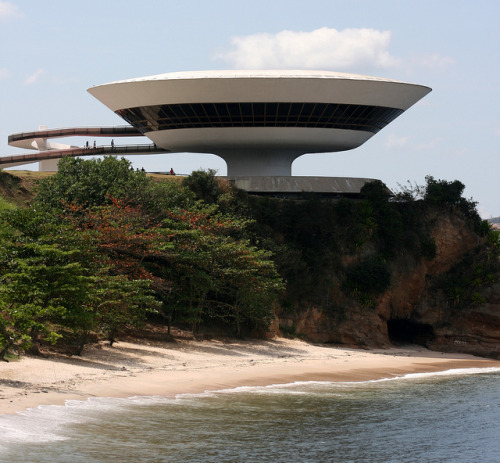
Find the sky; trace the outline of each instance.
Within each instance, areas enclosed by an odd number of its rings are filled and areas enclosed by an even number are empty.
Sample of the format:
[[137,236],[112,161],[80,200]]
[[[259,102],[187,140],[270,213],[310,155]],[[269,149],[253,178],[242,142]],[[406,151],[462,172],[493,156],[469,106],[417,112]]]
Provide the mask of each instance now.
[[[496,0],[306,0],[174,0],[0,0],[0,155],[19,154],[25,151],[8,146],[8,134],[36,130],[41,124],[50,128],[123,125],[124,121],[88,93],[88,87],[118,80],[179,71],[233,69],[310,69],[345,72],[383,77],[429,86],[432,92],[360,147],[352,151],[303,155],[292,166],[292,175],[378,178],[394,191],[409,183],[424,185],[426,176],[449,181],[459,180],[466,186],[464,195],[477,201],[481,216],[487,218],[500,216],[500,1]],[[168,171],[172,166],[177,173],[189,174],[192,170],[214,168],[220,176],[226,174],[225,162],[214,155],[183,154],[129,157],[134,166],[149,171]]]

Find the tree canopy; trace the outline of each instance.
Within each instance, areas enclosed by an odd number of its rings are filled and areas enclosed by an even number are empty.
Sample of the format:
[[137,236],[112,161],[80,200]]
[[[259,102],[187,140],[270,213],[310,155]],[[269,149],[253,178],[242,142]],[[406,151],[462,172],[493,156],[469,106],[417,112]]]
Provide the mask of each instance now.
[[[72,338],[76,353],[81,352],[90,332],[102,332],[112,343],[119,329],[142,324],[150,313],[163,318],[170,327],[173,322],[189,324],[195,332],[201,324],[214,320],[233,328],[236,334],[242,334],[242,328],[266,327],[271,319],[274,305],[283,286],[269,252],[253,246],[244,236],[250,220],[221,211],[218,205],[199,200],[188,187],[172,182],[156,182],[141,171],[133,169],[127,160],[110,157],[101,160],[61,159],[58,173],[41,182],[33,206],[25,209],[3,210],[0,222],[9,231],[1,235],[0,254],[0,358],[4,358],[9,349],[28,349],[41,340],[56,342],[63,336]],[[209,183],[214,181],[197,174]]]

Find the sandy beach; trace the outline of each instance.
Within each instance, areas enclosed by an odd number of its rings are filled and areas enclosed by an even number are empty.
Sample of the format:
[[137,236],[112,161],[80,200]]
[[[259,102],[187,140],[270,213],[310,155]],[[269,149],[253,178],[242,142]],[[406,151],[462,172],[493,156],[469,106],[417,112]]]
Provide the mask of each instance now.
[[141,395],[173,396],[184,393],[196,393],[244,386],[278,384],[309,380],[358,381],[391,377],[417,372],[432,372],[460,368],[500,367],[500,362],[467,355],[432,352],[420,347],[395,348],[382,350],[361,350],[325,345],[312,344],[298,340],[277,338],[264,341],[179,340],[167,343],[153,341],[129,342],[118,342],[112,347],[104,343],[87,347],[80,358],[51,354],[46,358],[26,356],[8,363],[0,363],[0,414],[13,413],[42,405],[52,404],[61,405],[67,400],[85,400],[91,397],[129,397]]

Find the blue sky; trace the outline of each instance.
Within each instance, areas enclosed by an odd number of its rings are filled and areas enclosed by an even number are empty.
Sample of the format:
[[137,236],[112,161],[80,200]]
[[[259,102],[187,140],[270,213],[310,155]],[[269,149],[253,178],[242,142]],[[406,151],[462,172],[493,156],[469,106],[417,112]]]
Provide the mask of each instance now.
[[[465,195],[478,202],[481,215],[486,218],[500,215],[500,2],[496,0],[353,0],[349,1],[323,0],[215,0],[209,1],[183,0],[0,0],[0,155],[22,152],[7,145],[7,136],[12,133],[34,130],[43,125],[53,128],[75,126],[120,125],[124,122],[90,95],[86,88],[116,80],[177,71],[213,69],[264,68],[319,69],[381,76],[425,85],[434,89],[431,93],[358,149],[340,153],[305,155],[293,163],[293,175],[343,176],[379,178],[392,189],[408,182],[424,184],[426,174],[444,180],[459,180],[466,185]],[[225,175],[225,162],[212,155],[179,154],[130,158],[136,166],[152,171],[165,171],[172,167],[180,174],[200,168],[216,168],[221,175]]]

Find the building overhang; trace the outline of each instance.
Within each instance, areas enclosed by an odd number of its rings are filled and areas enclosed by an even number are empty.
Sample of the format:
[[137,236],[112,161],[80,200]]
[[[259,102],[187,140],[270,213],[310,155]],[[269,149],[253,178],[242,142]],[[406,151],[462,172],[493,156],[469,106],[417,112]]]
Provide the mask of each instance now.
[[428,87],[395,80],[376,77],[324,71],[276,70],[250,70],[246,71],[206,71],[178,72],[118,81],[92,87],[87,90],[96,98],[115,112],[121,109],[162,104],[229,102],[227,101],[268,102],[293,101],[300,102],[321,102],[383,106],[406,110],[432,90]]

